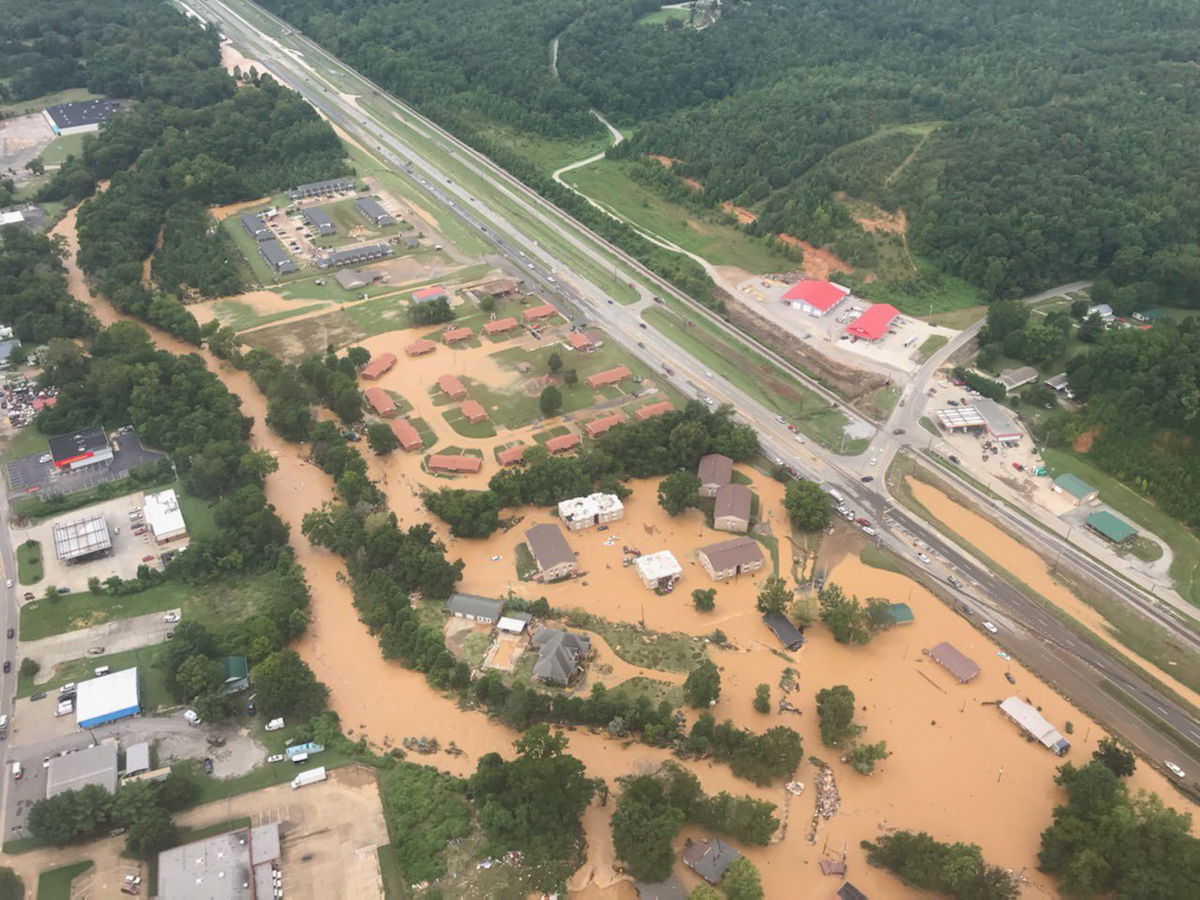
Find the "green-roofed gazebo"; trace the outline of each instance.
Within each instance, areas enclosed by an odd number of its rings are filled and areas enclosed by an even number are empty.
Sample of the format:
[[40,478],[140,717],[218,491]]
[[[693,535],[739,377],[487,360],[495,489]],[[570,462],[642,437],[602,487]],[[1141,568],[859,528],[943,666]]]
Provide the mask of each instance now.
[[1126,522],[1107,511],[1100,511],[1091,514],[1086,518],[1085,523],[1090,529],[1106,539],[1114,543],[1123,543],[1137,535],[1137,530]]
[[223,659],[224,681],[224,692],[228,694],[235,693],[245,690],[249,687],[247,659],[243,656],[228,656]]
[[1069,473],[1064,473],[1054,478],[1054,484],[1063,491],[1075,498],[1078,504],[1088,502],[1098,497],[1098,490],[1073,474]]
[[911,624],[914,620],[914,615],[910,606],[906,603],[901,602],[888,604],[888,612],[894,624],[899,625]]

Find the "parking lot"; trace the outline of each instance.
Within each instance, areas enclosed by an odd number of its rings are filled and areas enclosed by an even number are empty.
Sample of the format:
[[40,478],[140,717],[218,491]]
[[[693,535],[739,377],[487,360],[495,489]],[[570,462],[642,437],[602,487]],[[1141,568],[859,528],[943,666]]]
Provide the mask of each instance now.
[[126,476],[131,469],[164,458],[167,454],[144,448],[135,432],[131,431],[119,436],[119,447],[110,462],[98,464],[70,472],[60,472],[49,459],[47,450],[11,461],[5,466],[11,495],[37,493],[45,495],[68,494]]

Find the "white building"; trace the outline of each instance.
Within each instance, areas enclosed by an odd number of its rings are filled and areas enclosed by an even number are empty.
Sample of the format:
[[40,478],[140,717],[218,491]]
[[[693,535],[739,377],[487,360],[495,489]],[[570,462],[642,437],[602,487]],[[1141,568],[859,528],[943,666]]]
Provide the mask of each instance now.
[[623,504],[615,494],[593,493],[593,494],[561,501],[558,505],[558,514],[568,530],[577,531],[596,525],[617,521],[623,517]]
[[77,725],[84,729],[140,714],[138,671],[135,667],[80,682],[77,688],[76,713]]
[[1070,749],[1070,743],[1033,707],[1023,702],[1016,695],[1006,699],[999,704],[1000,710],[1030,736],[1059,756],[1063,755]]
[[187,531],[176,493],[172,488],[158,493],[145,495],[143,505],[145,519],[153,535],[155,542],[160,545],[187,537]]
[[1114,317],[1114,312],[1109,304],[1099,304],[1088,307],[1085,318],[1089,318],[1093,315],[1097,315],[1106,323],[1111,321]]
[[672,553],[666,549],[655,553],[638,557],[634,564],[639,576],[646,587],[653,590],[668,589],[682,576],[682,568]]

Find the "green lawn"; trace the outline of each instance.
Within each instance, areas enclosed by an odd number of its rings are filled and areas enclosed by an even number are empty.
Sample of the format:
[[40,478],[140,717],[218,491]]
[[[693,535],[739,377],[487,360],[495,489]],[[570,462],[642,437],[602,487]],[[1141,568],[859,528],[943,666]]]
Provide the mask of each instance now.
[[14,435],[7,439],[7,445],[4,451],[0,456],[0,461],[8,461],[48,451],[48,438],[32,424],[24,428],[18,429]]
[[102,95],[94,94],[82,88],[72,88],[26,100],[5,104],[0,104],[0,115],[8,116],[12,115],[17,116],[32,113],[41,112],[45,107],[92,99],[99,99]]
[[71,865],[44,871],[39,874],[36,896],[37,900],[71,900],[72,896],[71,887],[73,880],[78,876],[89,870],[94,864],[90,859]]
[[43,577],[43,563],[40,543],[31,539],[21,543],[16,549],[16,553],[18,572],[18,580],[21,585],[32,585],[41,581]]
[[1043,458],[1053,477],[1066,471],[1074,474],[1099,490],[1101,500],[1135,524],[1165,542],[1171,549],[1174,555],[1170,571],[1179,592],[1189,602],[1200,606],[1200,539],[1193,530],[1167,514],[1129,487],[1073,452],[1054,448],[1044,448]]
[[443,411],[442,416],[449,426],[459,435],[472,438],[487,438],[496,436],[496,430],[490,419],[474,423],[467,420],[461,413],[457,406]]
[[919,347],[917,353],[917,357],[919,362],[923,363],[927,360],[942,347],[948,343],[949,339],[946,335],[932,335],[923,342]]
[[905,570],[899,560],[890,552],[882,549],[873,544],[868,544],[861,549],[859,556],[862,563],[871,567],[905,574]]
[[940,271],[937,267],[914,254],[911,259],[917,268],[918,278],[902,280],[881,280],[863,286],[862,291],[873,302],[884,302],[892,304],[905,314],[950,327],[961,328],[981,318],[986,311],[977,312],[983,299],[977,288],[963,280]]
[[82,154],[84,140],[93,135],[85,134],[76,134],[58,137],[40,154],[40,158],[44,165],[49,166],[60,165],[65,162],[68,156],[74,155],[78,156]]
[[635,24],[660,26],[670,20],[675,19],[686,22],[690,16],[690,10],[679,8],[658,9],[638,19]]
[[269,586],[269,576],[253,576],[203,585],[191,585],[173,582],[157,585],[139,593],[122,596],[96,595],[85,592],[32,601],[21,609],[20,640],[30,641],[92,625],[182,607],[184,619],[197,621],[209,627],[218,627],[243,618],[259,607]]
[[718,221],[718,214],[713,212],[699,213],[671,201],[630,177],[629,168],[636,163],[606,159],[564,174],[564,180],[626,220],[718,265],[737,265],[754,273],[783,272],[796,268],[796,262],[763,240],[747,235],[738,227]]
[[297,306],[295,310],[282,311],[264,315],[260,314],[247,304],[232,300],[222,300],[214,303],[212,308],[218,320],[235,331],[241,331],[288,319],[297,316],[310,313],[328,307],[326,303]]
[[880,389],[876,394],[874,398],[874,407],[880,418],[885,419],[895,408],[901,394],[900,388],[894,385],[889,384]]
[[[94,669],[106,665],[113,671],[134,667],[139,667],[140,694],[139,698],[143,711],[150,711],[163,707],[174,705],[175,701],[167,690],[165,671],[157,666],[160,644],[147,647],[99,656],[88,656],[59,664],[52,672],[42,671],[33,679],[18,678],[18,697],[26,697],[36,690],[50,693],[63,684],[80,681],[92,677]],[[37,676],[46,680],[36,682]]]
[[[313,244],[322,247],[335,247],[373,240],[385,240],[400,233],[412,231],[413,227],[397,218],[397,225],[376,227],[357,210],[356,202],[357,197],[344,198],[318,207],[327,213],[335,224],[336,234],[325,237],[319,236],[313,231]],[[362,229],[367,233],[360,233],[357,237],[351,234],[356,229]],[[357,196],[370,197],[369,193]]]
[[[573,627],[589,630],[601,635],[622,660],[641,667],[676,672],[689,672],[706,656],[706,642],[702,639],[679,633],[666,633],[641,630],[636,624],[610,621],[575,609],[566,615],[567,624]],[[691,602],[680,595],[676,602]],[[720,600],[720,592],[718,587],[718,611]]]
[[954,310],[936,313],[932,316],[922,317],[931,324],[958,330],[963,330],[987,316],[987,306],[970,306]]
[[594,136],[574,140],[560,140],[522,133],[488,120],[479,119],[478,129],[485,138],[503,146],[523,158],[543,172],[548,174],[569,163],[590,157],[605,150],[612,143],[606,129],[601,133],[599,122]]

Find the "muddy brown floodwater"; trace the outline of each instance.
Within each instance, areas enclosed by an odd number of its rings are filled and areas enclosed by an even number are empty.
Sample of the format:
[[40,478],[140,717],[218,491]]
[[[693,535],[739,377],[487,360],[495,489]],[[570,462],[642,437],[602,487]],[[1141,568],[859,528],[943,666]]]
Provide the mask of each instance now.
[[[989,860],[1026,874],[1030,893],[1054,893],[1052,882],[1034,870],[1038,839],[1058,798],[1051,781],[1059,759],[1027,741],[989,704],[1012,693],[1003,672],[1012,670],[1020,696],[1033,700],[1054,724],[1074,723],[1072,760],[1084,760],[1103,732],[1019,665],[1003,661],[984,637],[917,584],[900,575],[867,567],[851,552],[838,561],[828,576],[859,597],[880,596],[912,605],[916,623],[884,633],[864,648],[843,648],[818,625],[805,649],[785,659],[753,608],[761,575],[718,586],[717,609],[708,615],[693,611],[689,592],[710,582],[693,560],[694,549],[725,536],[707,528],[697,511],[669,519],[656,503],[654,482],[633,483],[625,518],[606,533],[589,531],[569,536],[588,575],[570,583],[541,587],[517,581],[512,554],[524,526],[549,518],[544,510],[520,510],[525,519],[516,530],[482,541],[450,540],[440,522],[433,522],[455,556],[467,561],[462,590],[495,595],[510,588],[524,596],[546,595],[555,606],[581,608],[620,622],[644,620],[650,628],[703,635],[720,626],[738,649],[707,651],[722,669],[722,696],[713,713],[758,731],[781,722],[801,732],[807,755],[823,756],[834,768],[843,800],[839,814],[817,828],[813,844],[806,839],[814,792],[792,798],[779,787],[761,788],[733,777],[724,764],[688,762],[708,792],[748,793],[777,803],[788,824],[782,839],[766,848],[743,848],[761,869],[768,898],[828,898],[838,883],[821,877],[816,863],[823,855],[847,857],[849,878],[870,896],[917,897],[885,873],[867,867],[858,843],[894,828],[926,829],[941,840],[978,842]],[[264,427],[265,401],[247,375],[200,353],[255,420],[250,441],[276,455],[280,469],[266,480],[268,497],[291,530],[291,540],[312,589],[312,626],[296,648],[330,689],[330,702],[347,730],[381,747],[394,746],[405,736],[428,735],[459,743],[463,757],[440,755],[420,760],[464,776],[486,752],[509,753],[517,733],[431,689],[422,676],[382,659],[376,642],[356,617],[340,559],[309,544],[299,532],[303,515],[333,496],[331,479],[304,459],[304,448],[284,442]],[[858,776],[819,743],[813,705],[814,692],[840,682],[854,689],[866,740],[886,740],[894,753],[873,777]],[[570,882],[573,896],[632,898],[632,889],[617,872],[608,828],[612,802],[605,809],[593,804],[583,819],[589,843],[587,862]],[[609,780],[650,769],[672,756],[665,751],[571,729],[570,751],[584,762],[590,774]],[[371,476],[381,481],[391,506],[406,525],[428,520],[416,494],[420,486],[446,484],[422,473],[417,456],[367,454]],[[670,548],[685,567],[681,585],[665,598],[646,591],[619,559],[622,542],[646,552]],[[984,671],[970,686],[960,687],[922,655],[921,649],[948,639],[978,662]],[[750,707],[755,685],[767,682],[777,700],[779,675],[789,663],[800,672],[800,689],[791,698],[804,714],[758,714]],[[780,504],[782,486],[749,470],[765,519],[780,542],[780,568],[790,572],[791,555]],[[90,295],[74,263],[74,212],[54,229],[68,240],[68,285],[107,324],[122,318],[104,300]],[[414,377],[397,386],[414,402],[437,365],[397,366]],[[1140,769],[1131,782],[1175,800],[1159,775]],[[196,351],[153,329],[155,343],[176,353]],[[806,760],[795,777],[810,784],[815,769]],[[615,680],[637,672],[623,664],[611,674]],[[680,865],[680,874],[691,887],[697,880]],[[374,338],[395,344],[411,335]]]

